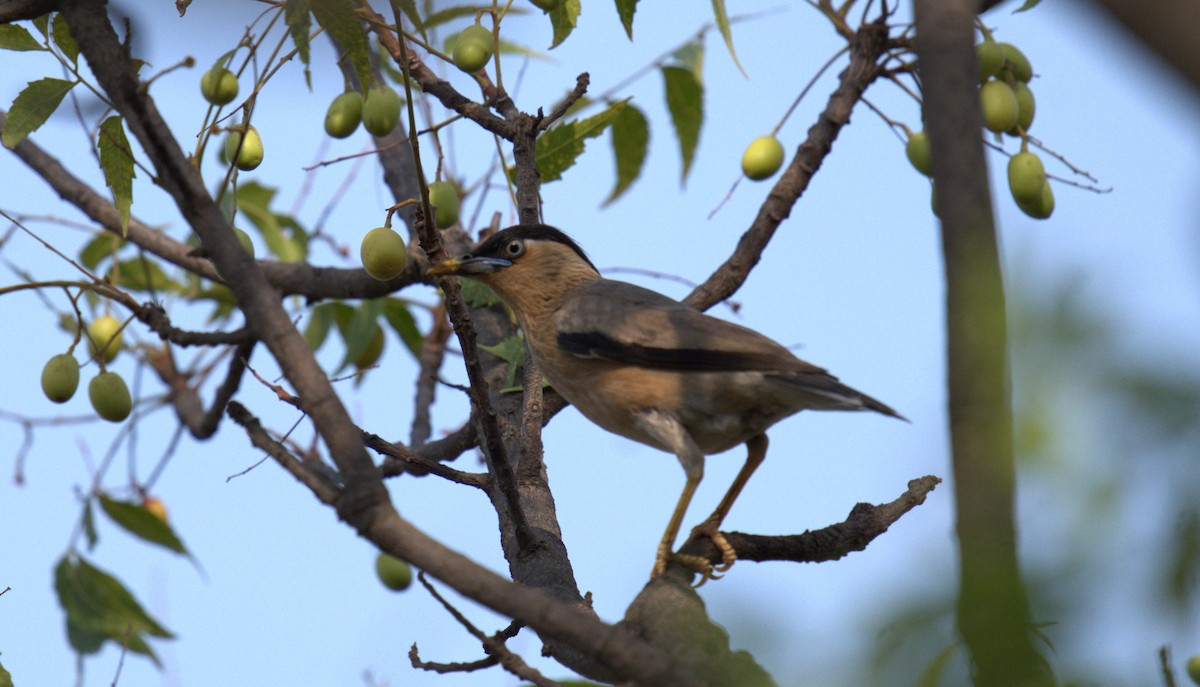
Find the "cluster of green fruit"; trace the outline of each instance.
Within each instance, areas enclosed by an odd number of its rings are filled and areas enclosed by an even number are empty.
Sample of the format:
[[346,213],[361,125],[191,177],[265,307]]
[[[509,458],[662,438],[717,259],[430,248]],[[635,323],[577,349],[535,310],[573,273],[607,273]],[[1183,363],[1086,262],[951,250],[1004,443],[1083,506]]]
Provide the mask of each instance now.
[[[407,263],[407,248],[404,239],[395,231],[386,225],[371,230],[364,236],[360,248],[360,259],[368,274],[378,280],[385,281],[399,276],[403,271]],[[459,219],[460,199],[452,183],[445,181],[432,182],[428,187],[429,200],[434,212],[434,223],[440,229],[445,229],[455,224]]]
[[[88,393],[91,404],[100,417],[111,422],[121,422],[129,416],[132,410],[132,399],[126,383],[118,373],[103,371],[89,382]],[[44,394],[54,403],[65,403],[73,397],[78,387],[80,375],[80,366],[72,354],[69,352],[53,356],[44,366],[41,377],[41,383]],[[87,336],[92,356],[109,363],[117,354],[121,346],[121,323],[114,317],[106,315],[96,319],[87,326]]]
[[[226,163],[232,162],[241,170],[248,171],[257,168],[263,160],[264,152],[261,137],[253,126],[239,126],[230,127],[222,149],[223,159]],[[238,96],[239,86],[236,74],[223,66],[215,65],[202,76],[200,83],[201,92],[206,101],[214,105],[221,106],[232,102]]]
[[[1028,150],[1028,132],[1036,114],[1036,100],[1028,84],[1033,75],[1030,61],[1019,49],[1009,43],[999,43],[987,37],[975,47],[981,84],[979,92],[980,103],[985,129],[997,133],[1021,138],[1021,151],[1010,159],[1008,166],[1009,187],[1017,207],[1030,217],[1043,220],[1052,214],[1055,206],[1054,196],[1040,158]],[[925,132],[921,131],[910,135],[906,145],[906,154],[913,167],[926,176],[932,176],[932,159],[929,141]]]
[[337,138],[345,138],[351,135],[361,123],[368,132],[377,137],[382,137],[392,132],[398,124],[402,105],[401,97],[392,89],[384,84],[370,88],[365,98],[358,91],[349,90],[337,96],[331,103],[327,111],[324,124],[326,132],[331,136]]

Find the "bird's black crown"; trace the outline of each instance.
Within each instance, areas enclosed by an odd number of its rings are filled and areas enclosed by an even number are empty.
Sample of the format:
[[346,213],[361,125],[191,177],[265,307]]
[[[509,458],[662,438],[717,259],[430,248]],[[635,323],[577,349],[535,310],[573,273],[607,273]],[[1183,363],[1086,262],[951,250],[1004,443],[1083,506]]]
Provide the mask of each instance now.
[[523,224],[508,227],[494,234],[480,244],[471,255],[475,257],[492,257],[507,258],[502,249],[509,241],[516,239],[546,241],[556,242],[569,248],[594,269],[595,267],[581,247],[572,239],[560,230],[554,227],[543,224],[535,224],[527,225]]

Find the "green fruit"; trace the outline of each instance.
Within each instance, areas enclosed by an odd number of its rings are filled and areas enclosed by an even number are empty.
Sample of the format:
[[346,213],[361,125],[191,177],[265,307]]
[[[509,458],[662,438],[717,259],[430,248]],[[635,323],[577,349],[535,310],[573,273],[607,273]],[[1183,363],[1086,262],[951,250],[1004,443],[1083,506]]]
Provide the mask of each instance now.
[[1030,61],[1019,49],[1009,43],[998,43],[1003,50],[1005,59],[1005,65],[1016,80],[1023,82],[1028,82],[1032,77],[1033,73]]
[[1005,54],[1003,48],[997,43],[991,40],[985,40],[975,46],[979,68],[979,77],[981,82],[998,75],[1005,63]]
[[742,160],[742,168],[746,177],[756,181],[767,179],[776,173],[784,161],[784,149],[781,143],[772,135],[757,137],[746,147]]
[[459,218],[460,202],[456,191],[452,184],[446,181],[432,182],[428,187],[430,203],[435,208],[435,224],[440,229],[445,229],[455,224]]
[[531,0],[531,3],[540,9],[546,12],[552,11],[562,4],[562,0]]
[[362,121],[365,128],[374,136],[381,137],[390,133],[396,126],[399,120],[401,105],[401,98],[392,88],[385,86],[379,86],[369,90],[364,102],[362,114]]
[[453,63],[461,70],[469,73],[477,71],[486,66],[492,55],[494,48],[494,41],[491,31],[479,24],[475,24],[463,30],[456,39],[452,54]]
[[103,358],[106,363],[112,361],[116,356],[122,346],[121,322],[111,315],[104,315],[92,321],[87,327],[87,337],[89,341],[89,347],[92,357],[97,357],[99,352],[103,350]]
[[236,76],[228,69],[218,66],[214,66],[202,76],[200,86],[203,97],[209,102],[216,105],[224,105],[232,101],[237,97],[239,86]]
[[325,130],[330,136],[341,139],[350,136],[358,127],[362,119],[364,103],[362,96],[358,92],[350,91],[337,96],[331,103],[327,111],[324,124]]
[[79,364],[71,354],[66,353],[53,356],[44,366],[41,377],[42,388],[48,399],[55,403],[63,403],[72,398],[78,386],[79,380]]
[[388,588],[394,591],[403,591],[411,585],[413,578],[411,567],[403,560],[382,552],[377,557],[375,564],[376,573],[381,582]]
[[407,261],[407,252],[404,240],[393,230],[387,227],[380,227],[370,231],[365,235],[361,245],[360,254],[363,266],[369,275],[379,280],[389,280],[402,273]]
[[1200,685],[1200,655],[1189,657],[1186,666],[1186,672],[1195,684]]
[[[1019,111],[1017,124],[1016,126],[1023,131],[1028,132],[1036,114],[1036,102],[1033,93],[1025,83],[1019,81],[1014,84],[1013,89],[1018,102]],[[1015,135],[1018,133],[1015,128],[1008,132]]]
[[985,127],[991,131],[1004,132],[1011,130],[1017,123],[1019,114],[1019,105],[1014,91],[1004,81],[990,80],[982,85],[980,92],[980,101]]
[[264,151],[262,141],[255,127],[249,126],[245,133],[244,140],[241,132],[234,130],[229,132],[224,143],[224,150],[226,158],[233,161],[240,170],[249,171],[258,167],[264,159]]
[[1050,217],[1055,208],[1055,199],[1048,180],[1045,180],[1038,198],[1034,201],[1017,201],[1017,205],[1024,213],[1033,218],[1038,219],[1046,219]]
[[917,171],[926,176],[932,176],[932,170],[931,150],[927,135],[923,130],[911,135],[906,145],[906,154],[910,162]]
[[1035,203],[1041,200],[1046,177],[1043,164],[1036,154],[1029,152],[1022,152],[1013,156],[1009,161],[1007,171],[1009,184],[1013,199],[1019,203]]
[[120,375],[114,372],[103,372],[92,379],[89,385],[88,393],[92,406],[100,417],[111,422],[120,422],[124,420],[130,415],[132,408],[132,401],[128,388]]
[[366,347],[353,362],[356,369],[361,370],[368,368],[375,364],[380,359],[385,343],[385,336],[382,327],[375,325],[372,331],[370,340]]

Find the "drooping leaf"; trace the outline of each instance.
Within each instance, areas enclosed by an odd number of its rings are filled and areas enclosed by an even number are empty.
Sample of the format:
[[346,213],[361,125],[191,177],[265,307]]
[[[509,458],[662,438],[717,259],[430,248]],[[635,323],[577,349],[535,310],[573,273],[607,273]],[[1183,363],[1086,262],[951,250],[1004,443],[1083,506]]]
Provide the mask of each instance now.
[[10,673],[0,663],[0,687],[15,687]]
[[332,325],[337,324],[340,330],[345,328],[354,314],[354,308],[347,304],[339,302],[331,302],[318,305],[310,310],[304,333],[305,338],[311,350],[317,351],[323,344]]
[[376,298],[362,303],[361,307],[354,309],[353,315],[345,326],[340,327],[341,332],[346,348],[345,354],[337,369],[339,371],[348,367],[364,353],[370,344],[375,331],[378,327],[377,321],[382,309],[382,304]]
[[51,24],[51,32],[55,43],[62,52],[73,64],[77,64],[79,49],[68,27],[65,19],[61,13],[56,13]]
[[499,299],[492,290],[481,282],[470,278],[462,278],[460,281],[462,298],[467,305],[474,308],[489,307],[499,302]]
[[146,612],[120,581],[77,556],[64,556],[55,568],[55,588],[61,605],[66,613],[68,633],[72,646],[82,653],[95,652],[106,639],[127,646],[130,650],[148,655],[157,663],[157,658],[145,641],[143,635],[172,638],[172,634],[151,617]]
[[563,172],[573,166],[580,154],[584,151],[586,139],[599,136],[614,122],[628,101],[626,100],[613,103],[603,111],[589,118],[571,121],[552,127],[537,139],[535,150],[536,165],[543,183],[560,179]]
[[349,0],[311,0],[311,9],[319,24],[324,27],[346,52],[352,63],[364,88],[371,84],[371,75],[369,57],[369,47],[365,26],[355,10],[355,4]]
[[419,355],[424,339],[405,301],[398,298],[386,298],[383,304],[383,313],[387,321],[392,328],[400,337],[414,357]]
[[117,524],[130,533],[146,541],[161,546],[179,554],[188,555],[186,548],[169,523],[141,504],[115,500],[101,494],[99,500],[103,511]]
[[11,149],[31,133],[37,130],[55,110],[76,82],[46,77],[28,84],[15,99],[7,114],[0,136],[4,146]]
[[1040,4],[1041,0],[1026,0],[1022,6],[1014,11],[1014,14],[1030,10]]
[[703,119],[703,87],[692,71],[681,67],[667,66],[661,69],[664,80],[667,104],[680,148],[683,166],[681,177],[681,182],[686,182],[698,143]]
[[729,18],[725,6],[725,0],[712,0],[713,9],[715,21],[735,64],[745,77],[747,76],[745,70],[741,65],[735,52]]
[[115,204],[119,212],[123,237],[127,234],[130,217],[130,210],[132,202],[132,180],[136,177],[132,155],[125,133],[120,116],[114,115],[106,119],[100,126],[98,141],[100,164],[104,174],[106,183],[112,190]]
[[564,0],[554,9],[549,12],[553,30],[553,37],[550,49],[557,47],[567,38],[577,25],[578,18],[581,12],[581,0]]
[[[461,5],[448,7],[429,14],[424,21],[424,26],[428,29],[437,27],[462,17],[474,17],[478,12],[492,9],[490,4],[482,5]],[[485,19],[483,25],[490,30],[491,27]],[[510,12],[514,11],[510,8]]]
[[479,345],[479,348],[493,355],[507,363],[505,387],[514,387],[517,370],[524,364],[525,356],[525,346],[523,336],[519,333],[505,339],[494,345]]
[[18,51],[29,51],[46,50],[47,48],[38,42],[27,29],[17,24],[6,23],[0,25],[0,49]]
[[305,78],[307,84],[311,91],[310,51],[309,36],[311,31],[310,0],[287,0],[285,7],[285,20],[289,33],[296,48],[297,54],[304,66]]
[[91,500],[87,500],[84,509],[82,520],[82,528],[88,544],[88,550],[91,551],[95,546],[98,541],[98,535],[96,531],[93,505]]
[[47,38],[49,34],[49,26],[51,15],[47,13],[34,18],[32,22],[43,38]]
[[608,198],[604,201],[604,205],[611,204],[628,189],[641,173],[648,149],[649,135],[649,126],[646,116],[637,108],[630,104],[621,110],[612,125],[612,142],[616,166],[616,183]]
[[615,0],[618,14],[629,39],[632,40],[633,20],[638,0]]
[[293,216],[273,212],[269,207],[278,190],[253,182],[240,184],[237,190],[236,201],[238,209],[259,230],[270,252],[284,262],[294,262],[304,260],[307,254],[308,232]]

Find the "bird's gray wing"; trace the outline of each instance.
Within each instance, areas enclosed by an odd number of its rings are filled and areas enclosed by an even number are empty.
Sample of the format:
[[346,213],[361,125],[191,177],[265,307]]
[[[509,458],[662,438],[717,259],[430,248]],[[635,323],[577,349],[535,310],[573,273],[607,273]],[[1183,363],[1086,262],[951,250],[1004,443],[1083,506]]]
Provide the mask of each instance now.
[[644,367],[685,371],[749,371],[826,374],[825,370],[797,358],[783,346],[752,330],[708,315],[659,293],[626,282],[599,280],[578,288],[555,314],[554,322],[558,345],[565,351],[577,356],[603,359]]
[[601,359],[640,367],[688,372],[724,372],[757,371],[774,380],[829,400],[829,409],[870,409],[887,415],[903,418],[895,410],[870,396],[844,384],[824,369],[798,358],[780,344],[750,329],[710,316],[661,294],[629,283],[600,279],[578,288],[553,316],[558,346],[565,352],[580,357]]

